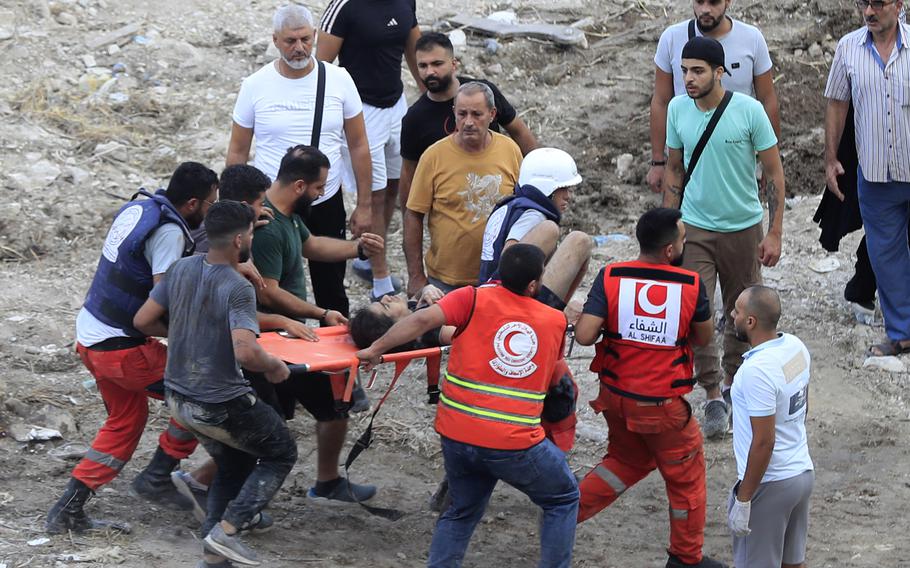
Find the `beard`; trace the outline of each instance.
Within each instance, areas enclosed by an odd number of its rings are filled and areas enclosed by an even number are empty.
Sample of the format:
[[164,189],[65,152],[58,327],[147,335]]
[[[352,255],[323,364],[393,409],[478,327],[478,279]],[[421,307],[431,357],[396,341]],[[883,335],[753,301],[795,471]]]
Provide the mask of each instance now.
[[688,96],[692,99],[699,99],[705,97],[713,91],[714,85],[712,82],[708,87],[700,89],[694,95],[689,93],[687,89]]
[[452,77],[450,74],[449,76],[435,77],[424,79],[423,82],[429,92],[434,93],[443,92],[448,89],[452,82]]
[[681,267],[683,263],[683,253],[681,253],[678,255],[670,261],[670,265],[674,267]]
[[307,58],[300,60],[294,60],[288,59],[282,52],[281,58],[287,66],[288,65],[291,69],[298,70],[302,70],[306,68],[310,63],[310,59],[309,54],[304,54]]
[[746,333],[739,329],[734,322],[734,337],[739,341],[745,343],[749,343],[749,339]]
[[247,246],[247,247],[243,248],[239,251],[238,262],[241,264],[246,262],[250,260],[251,256],[251,247]]
[[294,213],[304,219],[308,217],[310,213],[313,200],[309,198],[305,195],[301,195],[294,203],[293,209]]

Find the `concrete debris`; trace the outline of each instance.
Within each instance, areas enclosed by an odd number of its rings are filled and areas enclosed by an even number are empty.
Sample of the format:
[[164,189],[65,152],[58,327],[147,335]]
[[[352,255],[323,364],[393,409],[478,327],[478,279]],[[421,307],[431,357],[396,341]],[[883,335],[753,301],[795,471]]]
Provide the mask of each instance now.
[[61,434],[58,430],[32,425],[21,423],[11,424],[8,431],[11,437],[18,442],[23,443],[38,441],[45,441],[53,439],[62,438]]
[[894,356],[870,356],[865,359],[862,366],[864,368],[875,368],[894,373],[902,373],[906,371],[906,368],[903,362],[898,358]]
[[112,31],[91,37],[86,40],[86,45],[90,50],[94,50],[112,43],[118,42],[124,38],[128,38],[134,35],[139,31],[141,27],[139,23],[130,23]]
[[[457,15],[446,19],[451,25],[462,28],[474,33],[501,38],[531,38],[547,40],[559,45],[587,48],[587,38],[582,30],[569,26],[540,23],[521,23],[500,21],[491,17],[480,18],[463,15]],[[499,12],[498,14],[504,14],[507,12]]]

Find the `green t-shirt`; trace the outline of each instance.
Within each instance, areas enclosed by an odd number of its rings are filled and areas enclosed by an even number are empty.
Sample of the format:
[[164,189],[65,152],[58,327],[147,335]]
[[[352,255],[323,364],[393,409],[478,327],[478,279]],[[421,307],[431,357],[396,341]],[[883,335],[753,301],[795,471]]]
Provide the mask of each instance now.
[[[731,232],[743,230],[760,222],[763,214],[755,176],[756,152],[767,150],[777,144],[777,139],[763,106],[756,100],[740,93],[735,93],[709,140],[685,189],[682,212],[684,222],[706,230],[721,232]],[[684,149],[683,166],[687,167],[693,151],[715,111],[702,112],[688,95],[681,95],[672,99],[668,108],[666,145],[671,149]]]
[[266,225],[255,230],[252,246],[252,255],[255,265],[263,277],[277,280],[280,287],[303,300],[307,299],[306,279],[302,253],[303,243],[309,238],[310,233],[300,217],[295,213],[289,217],[283,214],[266,199],[263,204],[274,211],[274,218]]

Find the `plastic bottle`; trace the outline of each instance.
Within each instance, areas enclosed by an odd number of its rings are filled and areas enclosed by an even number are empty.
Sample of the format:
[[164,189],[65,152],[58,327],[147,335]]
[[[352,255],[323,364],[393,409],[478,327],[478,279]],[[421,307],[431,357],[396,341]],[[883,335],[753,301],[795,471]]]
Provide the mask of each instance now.
[[609,242],[625,242],[631,240],[628,236],[623,234],[613,233],[615,234],[599,235],[593,236],[592,239],[596,247],[600,247],[604,246]]

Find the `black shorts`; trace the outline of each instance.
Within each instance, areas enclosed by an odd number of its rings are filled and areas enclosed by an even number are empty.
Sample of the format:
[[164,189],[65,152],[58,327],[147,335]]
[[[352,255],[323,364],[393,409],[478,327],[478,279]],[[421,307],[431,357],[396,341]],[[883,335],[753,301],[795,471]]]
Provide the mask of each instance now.
[[262,373],[243,372],[260,398],[272,407],[287,420],[293,419],[298,401],[319,423],[347,419],[349,415],[348,411],[350,404],[335,400],[330,380],[330,376],[324,373],[294,373],[284,382],[277,384],[269,383]]

